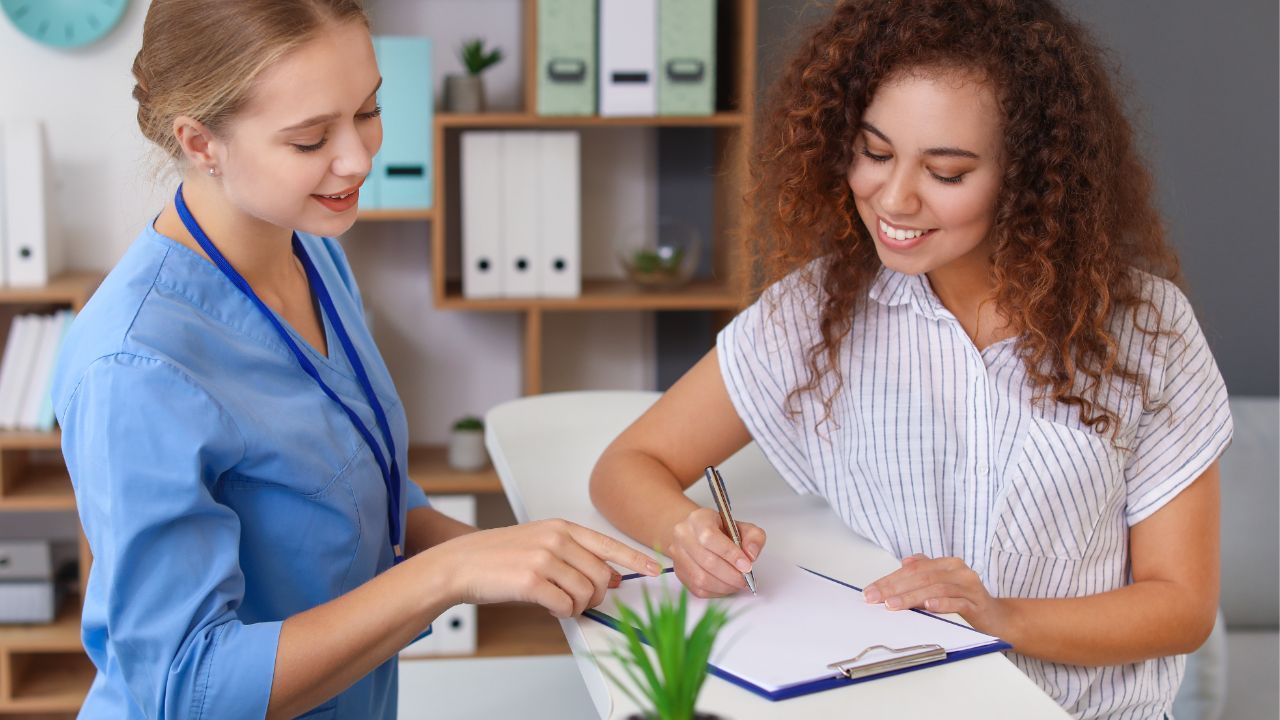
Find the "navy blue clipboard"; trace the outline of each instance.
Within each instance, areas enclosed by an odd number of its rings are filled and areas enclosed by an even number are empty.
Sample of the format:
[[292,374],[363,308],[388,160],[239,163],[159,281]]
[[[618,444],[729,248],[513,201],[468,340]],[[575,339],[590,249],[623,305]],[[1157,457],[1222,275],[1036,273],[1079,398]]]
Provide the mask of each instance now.
[[[779,701],[940,665],[1013,648],[1008,642],[997,641],[959,651],[944,654],[942,658],[914,663],[856,677],[839,674],[832,677],[789,686],[776,691],[769,691],[708,662],[708,672],[715,676],[772,701]],[[583,615],[618,631],[622,621],[596,609],[588,609]],[[861,588],[801,566],[805,570],[816,576],[860,592]],[[932,619],[960,627],[967,627],[925,611],[910,610]],[[643,577],[638,574],[623,576],[622,581]],[[648,639],[640,632],[640,639],[649,645]],[[673,572],[670,567],[664,573]]]

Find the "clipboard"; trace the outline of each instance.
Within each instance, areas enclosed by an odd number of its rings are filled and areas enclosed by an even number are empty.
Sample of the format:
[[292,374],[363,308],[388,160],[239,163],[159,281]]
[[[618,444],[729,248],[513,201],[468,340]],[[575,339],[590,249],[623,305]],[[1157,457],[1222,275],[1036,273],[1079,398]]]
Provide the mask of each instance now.
[[[768,601],[771,584],[781,581],[805,585],[777,602],[786,603],[756,614],[756,622],[741,626],[741,618],[750,618],[755,601],[743,593],[733,597],[738,604],[729,610],[735,616],[718,639],[707,669],[711,674],[774,702],[945,664],[1012,648],[1007,642],[921,610],[890,611],[879,605],[866,605],[859,587],[804,567],[775,562],[769,567],[756,563],[761,597]],[[607,611],[613,606],[609,595],[599,608],[586,611],[585,615],[617,631],[621,622]],[[754,642],[770,647],[769,660],[756,657],[733,658],[735,644],[740,650]],[[932,636],[939,642],[879,642],[883,638]],[[641,575],[625,575],[622,584],[656,582]],[[800,627],[787,648],[788,617]],[[663,574],[672,592],[680,586],[668,568]],[[774,655],[783,666],[772,666],[769,674],[752,665],[771,663]],[[690,597],[690,618],[701,616],[693,604],[706,602]],[[825,607],[804,606],[805,597],[828,603]],[[820,626],[805,625],[810,617],[825,618]],[[803,633],[821,633],[821,642],[815,643]],[[794,663],[794,681],[778,680],[791,670]],[[886,628],[909,627],[909,633]],[[796,657],[805,657],[805,664],[793,662]],[[844,639],[848,637],[866,638],[866,642]],[[772,640],[752,637],[772,634]],[[830,606],[832,600],[850,605]],[[778,644],[778,633],[782,633],[782,648]]]

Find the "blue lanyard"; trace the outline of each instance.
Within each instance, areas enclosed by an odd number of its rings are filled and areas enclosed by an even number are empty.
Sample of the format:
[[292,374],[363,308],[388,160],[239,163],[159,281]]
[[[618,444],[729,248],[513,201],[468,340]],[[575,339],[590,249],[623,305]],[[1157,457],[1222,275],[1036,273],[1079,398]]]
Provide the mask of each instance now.
[[302,351],[276,316],[260,299],[249,285],[216,248],[187,208],[180,183],[175,196],[175,205],[182,222],[201,247],[230,281],[251,300],[274,327],[286,345],[290,348],[302,369],[317,383],[323,392],[343,409],[372,452],[382,474],[387,491],[389,532],[395,564],[404,559],[399,522],[401,479],[394,442],[385,413],[323,282],[296,233],[292,237],[292,249],[303,265],[310,284],[339,339],[341,345],[372,408],[390,456],[390,465],[372,434],[354,411],[323,381],[314,365]]

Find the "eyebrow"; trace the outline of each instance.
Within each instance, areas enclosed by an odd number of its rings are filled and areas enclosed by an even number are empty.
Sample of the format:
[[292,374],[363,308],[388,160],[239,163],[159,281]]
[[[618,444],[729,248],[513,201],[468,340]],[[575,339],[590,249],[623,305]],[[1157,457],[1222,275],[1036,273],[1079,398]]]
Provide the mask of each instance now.
[[[280,134],[307,128],[329,122],[340,116],[340,113],[334,112],[317,115],[279,130]],[[383,79],[380,77],[378,83],[368,97],[374,97],[383,83]]]
[[[970,151],[964,149],[953,147],[936,147],[923,150],[924,154],[931,156],[950,157],[956,157],[974,159],[979,159],[978,155]],[[882,132],[871,124],[864,121],[861,125],[863,129],[875,135],[888,144],[893,145],[892,141]]]

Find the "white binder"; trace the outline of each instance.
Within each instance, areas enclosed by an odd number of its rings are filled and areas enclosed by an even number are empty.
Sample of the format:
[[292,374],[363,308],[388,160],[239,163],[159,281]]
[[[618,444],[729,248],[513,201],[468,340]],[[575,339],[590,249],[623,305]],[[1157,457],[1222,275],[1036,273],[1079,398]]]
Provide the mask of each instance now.
[[578,297],[581,292],[580,136],[574,131],[541,132],[539,139],[539,156],[540,178],[537,183],[539,216],[538,233],[541,267],[538,277],[538,295],[553,297]]
[[599,9],[600,30],[599,34],[600,72],[599,112],[603,116],[649,116],[657,114],[657,0],[600,0]]
[[20,427],[28,396],[35,392],[32,388],[40,348],[47,326],[39,316],[31,315],[26,318],[26,327],[19,336],[18,355],[18,363],[15,376],[18,386],[11,403],[2,409],[4,414],[0,421],[0,427],[13,430]]
[[35,120],[6,120],[3,125],[3,173],[6,273],[6,284],[18,287],[38,287],[44,285],[62,269],[62,256],[59,245],[51,237],[49,203],[53,195],[50,191],[51,173],[48,165],[43,126]]
[[[476,605],[460,604],[445,611],[432,622],[432,634],[417,640],[400,651],[401,657],[416,657],[436,655],[467,655],[475,653],[477,624]],[[448,517],[471,525],[475,524],[476,498],[472,495],[429,496],[432,507]]]
[[37,320],[41,326],[40,341],[34,352],[33,368],[24,399],[18,423],[19,429],[30,431],[37,429],[41,408],[49,391],[52,372],[58,344],[62,337],[60,315],[38,316]]
[[[0,120],[0,286],[7,285],[8,274],[7,269],[7,229],[8,225],[6,209],[7,192],[6,187],[6,173],[7,163],[5,159],[5,143],[4,122]],[[12,336],[12,326],[10,333]]]
[[502,134],[502,205],[499,210],[503,216],[501,234],[506,267],[502,275],[504,297],[532,297],[538,294],[540,269],[538,233],[539,223],[539,156],[539,132],[511,131]]
[[19,376],[22,370],[23,363],[22,348],[26,341],[24,336],[29,332],[29,316],[21,315],[12,319],[7,335],[3,357],[0,361],[0,427],[4,427],[5,418],[12,414],[8,408],[16,407],[20,393],[20,386],[24,379]]
[[503,206],[501,174],[502,160],[501,133],[496,132],[472,131],[461,135],[461,155],[463,295],[467,298],[487,298],[500,297],[503,293],[502,275],[504,268],[501,239],[502,234]]

